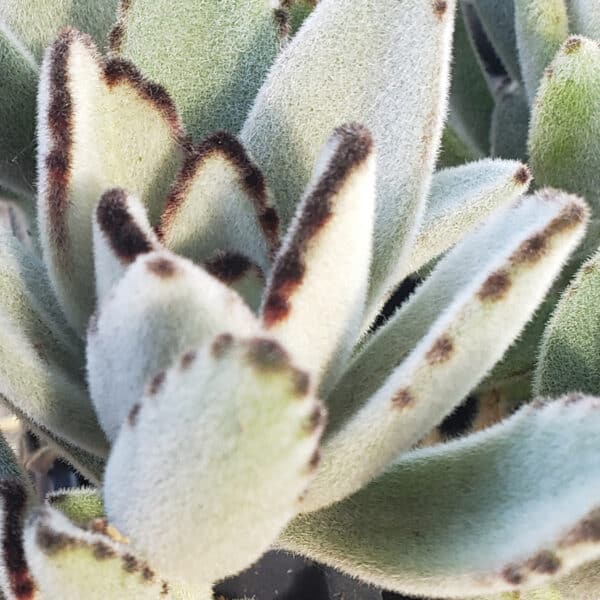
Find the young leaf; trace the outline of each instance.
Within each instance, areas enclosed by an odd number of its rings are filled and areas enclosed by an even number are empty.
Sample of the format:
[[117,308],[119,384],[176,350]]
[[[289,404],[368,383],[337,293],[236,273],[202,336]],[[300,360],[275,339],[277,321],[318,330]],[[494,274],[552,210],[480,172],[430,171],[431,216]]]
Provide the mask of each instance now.
[[63,514],[49,507],[44,507],[37,512],[28,524],[25,533],[25,550],[28,562],[43,597],[48,599],[57,598],[64,600],[117,600],[121,599],[142,600],[170,599],[175,600],[210,600],[212,596],[209,583],[195,589],[172,584],[159,576],[150,565],[136,557],[125,540],[110,526],[101,527],[101,523],[90,530],[83,529],[70,522]]
[[482,222],[500,206],[509,204],[527,191],[531,178],[528,168],[524,165],[515,161],[485,159],[457,167],[439,171],[434,175],[427,205],[418,236],[413,247],[412,252],[400,279],[401,280],[447,250],[478,224]]
[[105,0],[94,2],[90,2],[78,0],[3,0],[0,9],[0,19],[5,22],[26,45],[37,61],[41,61],[44,51],[66,26],[72,26],[88,34],[104,49],[108,40],[108,33],[116,17],[118,0]]
[[102,498],[100,492],[95,488],[76,488],[78,489],[59,490],[48,495],[46,499],[49,504],[52,508],[61,512],[72,522],[76,525],[84,528],[96,519],[100,519],[104,517],[104,511]]
[[523,79],[530,105],[532,104],[545,68],[549,65],[561,45],[568,36],[569,28],[566,0],[513,0],[515,7],[516,29],[517,42]]
[[199,584],[232,575],[251,565],[271,544],[298,509],[300,496],[304,492],[318,461],[317,448],[323,422],[321,404],[311,395],[308,375],[294,367],[284,349],[275,341],[265,338],[240,339],[224,333],[195,351],[184,354],[132,410],[114,446],[106,471],[104,492],[107,515],[131,540],[132,546],[169,576]]
[[22,537],[24,523],[28,510],[33,503],[34,494],[27,476],[20,466],[16,457],[4,438],[0,433],[0,531],[2,552],[0,554],[0,596],[5,600],[40,600],[37,594],[37,589],[25,560]]
[[118,187],[104,193],[95,211],[93,227],[94,264],[95,270],[96,294],[99,304],[121,278],[127,268],[139,255],[160,249],[160,245],[147,217],[144,207],[138,199]]
[[217,251],[231,252],[245,256],[267,273],[270,268],[271,259],[279,244],[279,221],[277,213],[273,207],[264,177],[236,138],[224,132],[219,132],[209,137],[196,147],[183,166],[169,195],[160,225],[161,239],[166,247],[199,263],[206,261]]
[[101,425],[111,441],[115,439],[132,406],[141,399],[146,385],[156,385],[151,380],[157,373],[170,366],[177,356],[217,334],[227,331],[250,335],[257,330],[255,317],[237,294],[188,260],[164,251],[142,255],[129,268],[91,321],[88,332],[87,363],[89,388]]
[[309,556],[376,585],[410,594],[457,598],[462,596],[535,588],[567,574],[584,563],[600,557],[600,464],[596,436],[600,422],[600,399],[572,395],[552,403],[527,406],[505,422],[486,431],[442,446],[411,452],[391,466],[387,472],[352,497],[321,512],[296,518],[283,534],[280,544],[286,549]]
[[530,109],[523,84],[515,82],[508,82],[497,91],[496,103],[492,117],[491,140],[491,152],[493,156],[507,159],[526,160],[528,154],[527,143],[530,115]]
[[515,27],[515,13],[514,0],[462,0],[474,7],[477,14],[489,39],[511,79],[519,81],[521,77],[517,46]]
[[329,139],[323,150],[307,192],[300,204],[269,278],[262,310],[262,325],[290,351],[301,367],[316,375],[319,383],[326,377],[321,388],[329,387],[350,355],[361,325],[367,295],[375,205],[375,158],[372,137],[363,126],[352,124],[339,127]]
[[582,268],[565,291],[546,328],[540,349],[534,384],[536,393],[546,396],[557,396],[573,389],[588,393],[600,393],[600,251],[582,266]]
[[596,4],[593,0],[568,0],[568,9],[571,23],[574,33],[598,40],[600,39],[600,13]]
[[587,207],[579,198],[547,189],[499,212],[487,223],[465,238],[442,260],[429,278],[383,327],[379,329],[355,356],[348,369],[328,398],[330,426],[323,448],[323,463],[305,499],[305,510],[312,510],[340,499],[360,488],[383,470],[399,453],[412,447],[459,404],[501,357],[523,328],[543,298],[568,256],[582,238],[587,220]]
[[2,86],[0,86],[0,185],[15,193],[29,197],[34,195],[35,167],[35,131],[36,95],[38,68],[33,57],[6,25],[0,20],[0,70],[2,74]]
[[370,297],[378,306],[396,282],[394,270],[410,246],[425,200],[441,139],[449,80],[449,70],[455,1],[419,0],[382,0],[363,2],[352,0],[321,0],[313,13],[277,60],[259,94],[240,136],[271,184],[282,221],[288,225],[307,184],[323,143],[335,128],[345,123],[360,122],[372,133],[378,154],[377,185],[378,196]]
[[532,168],[538,184],[560,187],[581,195],[587,199],[596,212],[600,201],[600,49],[597,42],[580,37],[572,37],[567,40],[546,72],[540,87],[533,112],[529,138],[529,146]]
[[132,61],[149,77],[164,85],[175,101],[186,127],[195,138],[203,137],[213,131],[224,129],[234,134],[238,132],[260,86],[279,49],[281,41],[277,16],[283,16],[273,9],[271,2],[260,0],[182,0],[168,3],[145,0],[121,0],[119,21],[111,33],[111,47],[113,51]]
[[105,455],[107,448],[106,440],[100,429],[83,381],[83,347],[66,323],[55,300],[42,263],[26,251],[13,236],[6,234],[0,237],[0,393],[11,406],[26,414],[29,419],[50,430],[58,437],[98,456]]
[[114,187],[122,187],[140,198],[148,212],[150,222],[156,224],[163,208],[168,188],[183,160],[182,133],[177,114],[169,98],[162,88],[143,79],[132,65],[120,59],[102,60],[88,37],[74,30],[65,30],[47,53],[43,63],[39,107],[39,193],[38,213],[44,257],[58,298],[71,324],[82,334],[94,306],[92,231],[92,214],[102,193]]
[[494,101],[480,61],[474,49],[472,40],[465,24],[463,13],[463,5],[459,2],[457,9],[454,37],[452,76],[449,101],[449,112],[448,123],[459,136],[463,140],[467,142],[474,155],[478,157],[489,155],[490,140],[489,135]]

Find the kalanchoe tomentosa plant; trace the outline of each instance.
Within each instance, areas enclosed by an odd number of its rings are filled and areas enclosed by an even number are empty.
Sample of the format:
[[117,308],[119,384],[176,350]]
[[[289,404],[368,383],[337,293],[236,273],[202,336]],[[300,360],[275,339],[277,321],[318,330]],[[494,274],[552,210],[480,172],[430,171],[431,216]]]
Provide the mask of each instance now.
[[[582,199],[550,188],[526,196],[530,173],[520,162],[488,159],[434,173],[446,111],[455,5],[452,0],[322,0],[302,25],[307,5],[261,0],[123,0],[119,7],[89,2],[2,0],[0,62],[7,85],[1,88],[2,183],[31,215],[32,249],[5,233],[0,244],[0,390],[3,400],[36,434],[98,487],[56,494],[40,506],[7,446],[3,449],[1,494],[3,549],[0,582],[7,599],[211,598],[213,584],[246,568],[273,546],[313,557],[380,587],[415,594],[454,598],[529,589],[564,576],[599,557],[600,467],[593,437],[600,422],[599,400],[578,395],[531,405],[498,426],[468,438],[429,449],[413,449],[480,382],[523,329],[585,231],[589,210]],[[376,332],[371,324],[402,279],[443,254],[425,282]]]

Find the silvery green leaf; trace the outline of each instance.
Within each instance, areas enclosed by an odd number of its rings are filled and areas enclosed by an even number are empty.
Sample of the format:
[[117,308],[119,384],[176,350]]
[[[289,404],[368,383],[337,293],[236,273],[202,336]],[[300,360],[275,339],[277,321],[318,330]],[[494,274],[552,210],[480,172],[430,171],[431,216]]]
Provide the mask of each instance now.
[[156,235],[149,222],[143,205],[138,199],[119,188],[104,192],[94,214],[93,228],[94,270],[97,300],[99,305],[113,287],[122,277],[127,268],[138,256],[161,248]]
[[528,168],[521,163],[515,161],[484,159],[456,167],[442,170],[435,173],[422,223],[410,257],[400,279],[417,270],[451,247],[478,224],[482,222],[501,206],[509,204],[527,191],[531,178]]
[[552,60],[569,33],[569,24],[567,12],[566,0],[513,0],[515,7],[516,29],[517,43],[523,79],[530,105],[532,104],[544,71]]
[[497,91],[496,102],[492,117],[491,140],[491,152],[493,156],[507,159],[526,160],[528,155],[527,143],[530,115],[530,109],[523,85],[517,82],[507,82]]
[[462,0],[474,7],[476,12],[490,41],[508,73],[512,79],[517,81],[521,79],[515,28],[515,13],[514,0]]
[[465,142],[461,138],[457,132],[447,123],[446,124],[443,132],[442,139],[436,166],[439,169],[456,166],[476,160],[477,157]]
[[322,407],[312,394],[308,375],[294,366],[285,350],[275,341],[263,337],[241,338],[223,334],[180,357],[164,375],[157,379],[131,411],[117,438],[106,469],[104,493],[107,516],[131,541],[132,547],[168,576],[200,585],[232,575],[251,565],[265,552],[299,508],[300,500],[318,462],[318,443],[323,423]]
[[384,470],[390,461],[413,446],[457,406],[489,371],[519,334],[542,300],[568,257],[583,237],[589,209],[579,198],[551,190],[544,190],[536,195],[522,198],[514,205],[499,211],[481,227],[466,237],[446,255],[426,281],[398,311],[362,347],[328,398],[330,425],[323,447],[323,461],[304,503],[305,510],[313,510],[336,501],[356,491]]
[[536,588],[564,576],[589,561],[600,558],[598,531],[600,524],[600,465],[596,435],[600,422],[600,399],[575,395],[550,403],[535,403],[493,428],[442,446],[414,451],[395,461],[384,474],[350,498],[320,512],[300,516],[283,532],[281,547],[329,564],[375,585],[409,594],[453,598]]
[[167,248],[198,263],[208,260],[218,251],[244,256],[264,272],[268,273],[273,255],[279,245],[279,218],[273,206],[265,178],[236,138],[224,132],[219,132],[208,137],[196,147],[186,160],[169,194],[160,224],[161,240]]
[[91,36],[102,50],[107,46],[109,30],[116,18],[118,0],[85,1],[77,0],[3,0],[0,9],[0,19],[6,23],[31,52],[37,61],[41,61],[43,53],[47,46],[51,44],[65,26],[73,26]]
[[95,304],[92,239],[92,214],[102,194],[113,187],[121,187],[140,198],[146,208],[151,223],[156,224],[163,208],[168,189],[183,160],[182,132],[174,106],[162,88],[143,79],[135,67],[121,59],[102,60],[89,37],[70,29],[63,32],[47,52],[43,63],[39,101],[38,146],[39,180],[38,216],[45,263],[58,298],[70,323],[82,334]]
[[567,0],[569,15],[573,32],[596,40],[600,39],[600,13],[594,0]]
[[52,508],[61,512],[73,523],[81,527],[87,527],[94,519],[100,519],[104,517],[104,511],[102,497],[100,491],[95,488],[77,488],[60,490],[51,493],[47,496],[46,500]]
[[459,2],[457,9],[454,37],[452,75],[450,92],[448,124],[468,145],[475,157],[481,157],[489,155],[491,117],[494,106],[494,102],[487,79],[484,74],[484,69],[474,48],[470,33],[465,25],[463,13],[463,5]]
[[322,391],[329,388],[350,356],[361,326],[367,296],[375,209],[375,151],[370,133],[361,125],[351,124],[337,128],[324,147],[306,192],[291,223],[267,284],[262,309],[263,327],[290,351],[300,366],[315,375]]
[[600,252],[598,252],[584,264],[564,292],[546,327],[540,348],[534,384],[534,389],[537,394],[547,396],[557,396],[572,390],[578,390],[588,393],[600,393]]
[[36,512],[30,520],[25,531],[25,550],[27,559],[42,598],[68,600],[123,600],[155,600],[159,598],[167,600],[212,600],[210,583],[196,588],[171,583],[163,578],[147,563],[136,556],[127,542],[112,526],[88,530],[76,525],[60,512],[49,507],[43,507]]
[[529,140],[529,147],[533,172],[538,184],[560,187],[581,195],[589,201],[594,211],[597,211],[600,198],[600,48],[597,42],[581,37],[571,37],[564,44],[547,70],[540,86],[533,111]]
[[307,184],[323,143],[335,128],[345,123],[359,122],[371,131],[378,154],[377,207],[370,298],[375,313],[396,281],[394,270],[410,247],[424,204],[441,138],[446,107],[455,1],[391,0],[322,0],[298,33],[279,56],[259,94],[241,133],[241,139],[262,169],[270,184],[283,222],[288,225]]
[[280,20],[283,15],[273,7],[273,3],[263,0],[178,0],[168,3],[151,0],[121,0],[119,21],[111,33],[111,47],[114,52],[134,62],[145,75],[162,84],[173,98],[190,133],[198,139],[215,130],[225,129],[231,133],[237,133],[268,70],[280,47]]
[[88,378],[90,393],[103,428],[112,442],[132,407],[142,396],[145,388],[159,371],[170,366],[177,356],[219,333],[230,331],[250,336],[258,330],[255,317],[238,295],[205,271],[188,260],[164,250],[139,256],[99,308],[97,315],[91,320],[88,332],[87,359]]
[[56,302],[43,265],[38,259],[26,251],[12,235],[4,234],[0,239],[0,393],[11,407],[26,415],[27,419],[52,432],[59,438],[97,456],[103,456],[107,449],[106,440],[100,429],[91,403],[86,391],[83,377],[82,344],[66,323]]
[[36,92],[38,73],[38,67],[33,57],[6,24],[0,21],[0,69],[2,73],[2,85],[0,89],[0,184],[11,191],[29,199],[29,204],[33,204],[33,186],[35,178],[35,132]]

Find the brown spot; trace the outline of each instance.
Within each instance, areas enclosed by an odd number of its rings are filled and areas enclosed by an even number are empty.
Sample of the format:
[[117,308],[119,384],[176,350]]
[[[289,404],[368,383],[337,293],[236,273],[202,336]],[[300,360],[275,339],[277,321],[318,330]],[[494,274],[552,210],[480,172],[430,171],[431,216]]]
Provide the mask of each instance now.
[[565,53],[569,55],[574,53],[578,51],[582,44],[582,40],[577,37],[570,37],[565,43],[564,47]]
[[523,164],[517,171],[514,176],[514,181],[518,184],[524,186],[530,182],[531,178],[531,174],[529,168]]
[[561,542],[561,546],[571,546],[589,542],[596,543],[600,542],[600,509],[595,509],[572,529],[566,535]]
[[372,152],[373,144],[372,136],[366,128],[357,124],[350,124],[337,128],[334,134],[338,141],[338,146],[326,170],[310,194],[303,202],[303,208],[286,250],[276,261],[266,298],[263,313],[263,324],[268,328],[275,325],[287,317],[291,309],[290,297],[301,284],[306,270],[305,260],[309,243],[327,223],[332,216],[336,197],[347,180],[358,167],[365,162]]
[[415,403],[415,399],[412,393],[409,388],[405,388],[398,391],[392,398],[392,405],[394,409],[403,409],[408,407]]
[[311,471],[315,471],[318,467],[321,461],[321,453],[319,448],[317,448],[313,453],[309,461],[309,468]]
[[309,374],[303,371],[297,370],[299,369],[294,369],[293,374],[294,384],[294,388],[298,396],[306,396],[310,388],[310,378]]
[[122,556],[123,568],[126,572],[131,573],[135,573],[140,569],[140,565],[136,557],[128,553]]
[[555,574],[559,569],[561,565],[561,561],[557,555],[549,551],[542,551],[536,555],[527,562],[527,565],[530,570],[540,574],[549,575]]
[[541,259],[546,254],[548,237],[546,230],[533,236],[523,242],[511,257],[510,259],[513,264],[534,263]]
[[33,600],[35,593],[36,587],[28,567],[23,546],[23,523],[27,502],[27,495],[24,487],[20,482],[13,480],[2,480],[0,484],[0,494],[2,498],[4,514],[2,549],[4,563],[10,589],[17,600]]
[[180,362],[180,366],[181,370],[185,370],[189,368],[196,358],[197,354],[195,350],[190,350],[185,353],[181,358]]
[[108,240],[114,252],[124,264],[128,264],[141,254],[148,253],[153,249],[153,245],[144,232],[135,221],[128,209],[127,203],[128,195],[123,189],[114,189],[104,193],[96,210],[97,222]]
[[432,365],[444,363],[451,357],[453,350],[453,342],[451,338],[447,336],[443,336],[437,340],[433,346],[426,355],[427,362]]
[[144,581],[148,582],[152,582],[155,578],[155,573],[149,566],[145,565],[142,570],[141,574]]
[[109,546],[102,542],[98,541],[93,543],[92,548],[93,546],[93,553],[94,557],[100,560],[104,560],[106,559],[113,558],[116,554],[114,550]]
[[589,212],[586,206],[578,202],[572,202],[567,205],[555,219],[551,222],[547,228],[548,235],[553,235],[572,228],[582,223],[586,220]]
[[218,359],[222,358],[225,354],[231,347],[233,345],[234,339],[232,335],[228,333],[224,333],[217,336],[213,342],[211,348],[211,353],[214,358]]
[[164,237],[176,221],[180,208],[184,206],[196,178],[209,159],[219,155],[226,161],[230,163],[237,174],[239,184],[251,200],[260,225],[270,246],[271,254],[275,253],[280,244],[279,231],[279,218],[275,209],[270,205],[265,178],[256,164],[251,160],[242,144],[232,135],[223,131],[212,134],[191,150],[182,167],[167,199],[159,228],[160,235]]
[[444,0],[434,0],[433,5],[434,14],[440,19],[444,16],[447,10],[447,2]]
[[67,535],[54,530],[50,527],[42,524],[37,527],[36,537],[37,545],[47,554],[51,556],[58,553],[73,547],[77,545],[77,541],[71,537]]
[[136,425],[138,416],[141,409],[141,405],[139,403],[135,403],[129,412],[128,417],[128,422],[131,427],[133,427]]
[[280,371],[289,366],[289,356],[282,346],[277,342],[273,340],[261,338],[255,338],[249,342],[247,352],[247,358],[251,364],[261,371],[271,372],[276,371]]
[[152,379],[148,388],[148,395],[155,395],[160,389],[165,380],[166,376],[165,371],[161,371],[155,375]]
[[502,576],[506,582],[507,582],[511,585],[518,585],[522,584],[525,580],[525,575],[522,568],[518,566],[514,565],[510,565],[502,571]]
[[583,266],[583,272],[588,275],[594,273],[596,267],[595,263],[590,263]]
[[310,434],[314,433],[323,427],[325,420],[326,414],[323,408],[319,405],[313,409],[306,422],[304,429]]
[[176,263],[171,259],[161,256],[148,261],[146,264],[148,270],[155,275],[161,278],[168,278],[172,277],[176,274],[178,269]]
[[499,270],[489,276],[480,289],[478,293],[478,297],[480,301],[497,301],[504,297],[511,285],[510,274],[505,270]]
[[133,0],[121,0],[119,5],[117,21],[109,34],[109,47],[112,52],[116,53],[120,53],[126,30],[126,25],[127,13],[131,6]]
[[210,259],[203,264],[207,271],[222,282],[230,285],[242,278],[246,273],[252,269],[262,273],[247,257],[240,253],[236,252],[223,252],[219,251]]
[[289,15],[288,11],[284,8],[279,8],[273,10],[273,16],[280,38],[285,39],[289,38],[290,32],[290,22]]
[[163,596],[164,596],[168,595],[170,591],[169,584],[165,581],[162,582],[162,583],[160,595]]

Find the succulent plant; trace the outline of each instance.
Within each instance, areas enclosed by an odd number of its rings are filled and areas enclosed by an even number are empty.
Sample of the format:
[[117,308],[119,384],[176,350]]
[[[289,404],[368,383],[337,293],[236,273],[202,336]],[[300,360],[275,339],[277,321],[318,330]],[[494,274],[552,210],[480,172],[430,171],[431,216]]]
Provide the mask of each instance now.
[[[376,586],[408,593],[461,597],[529,589],[576,571],[600,556],[599,529],[600,467],[594,441],[600,413],[597,399],[579,394],[532,404],[496,427],[445,445],[414,449],[484,378],[524,328],[585,233],[590,211],[581,198],[549,187],[528,196],[529,168],[515,160],[485,159],[435,172],[447,108],[455,6],[453,0],[322,0],[305,21],[311,2],[248,0],[121,1],[120,5],[62,0],[14,0],[1,3],[0,63],[7,86],[0,86],[1,185],[19,200],[30,221],[30,245],[5,232],[0,240],[0,392],[2,401],[55,453],[88,479],[93,487],[57,492],[40,501],[7,444],[0,446],[0,506],[3,517],[0,585],[7,599],[212,598],[213,584],[250,566],[271,547],[315,558]],[[399,283],[427,264],[431,275],[378,329],[373,324]]]
[[[495,156],[529,161],[536,187],[553,186],[584,196],[592,208],[592,219],[586,238],[563,271],[548,297],[517,343],[480,387],[482,422],[488,423],[534,395],[559,395],[573,389],[596,395],[600,390],[600,354],[592,332],[597,330],[598,311],[593,290],[597,252],[600,241],[598,202],[600,198],[600,154],[597,140],[600,133],[600,23],[598,3],[592,0],[463,0],[458,13],[455,41],[456,62],[450,102],[450,115],[445,136],[447,151],[441,157],[454,164],[489,154]],[[490,48],[501,68],[492,75],[486,60]]]

